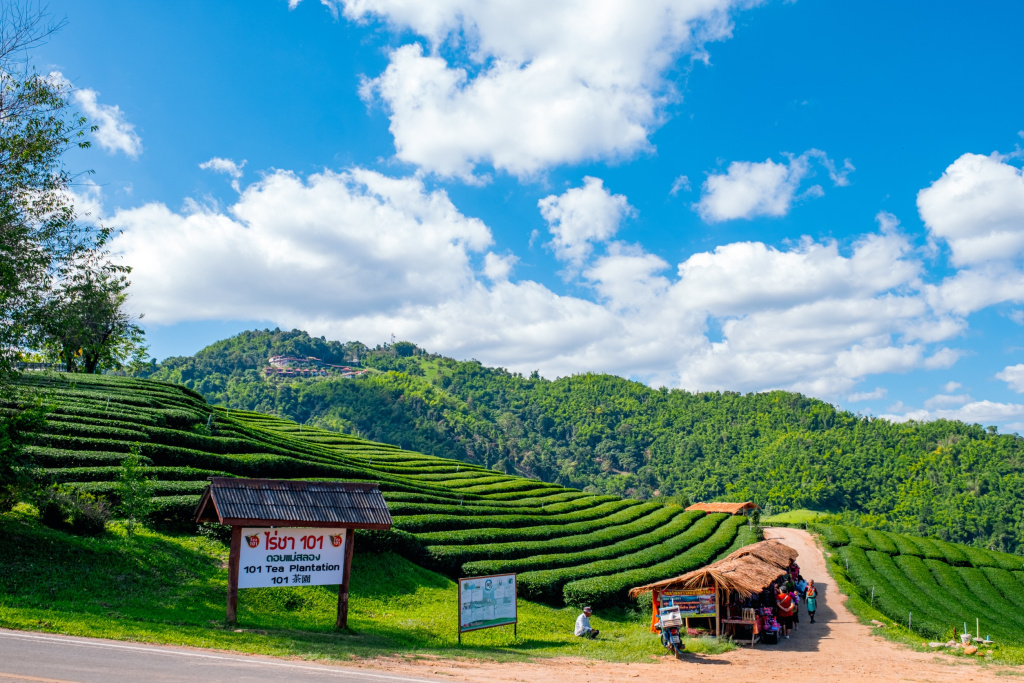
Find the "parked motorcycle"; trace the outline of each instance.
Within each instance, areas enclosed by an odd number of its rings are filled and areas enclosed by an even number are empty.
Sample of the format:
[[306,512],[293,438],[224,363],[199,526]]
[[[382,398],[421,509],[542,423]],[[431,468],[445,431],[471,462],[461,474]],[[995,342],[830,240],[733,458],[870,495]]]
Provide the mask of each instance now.
[[685,646],[682,642],[682,638],[680,630],[683,625],[683,620],[679,612],[679,607],[669,607],[659,610],[659,617],[657,625],[660,631],[663,646],[676,657],[680,657],[685,650]]

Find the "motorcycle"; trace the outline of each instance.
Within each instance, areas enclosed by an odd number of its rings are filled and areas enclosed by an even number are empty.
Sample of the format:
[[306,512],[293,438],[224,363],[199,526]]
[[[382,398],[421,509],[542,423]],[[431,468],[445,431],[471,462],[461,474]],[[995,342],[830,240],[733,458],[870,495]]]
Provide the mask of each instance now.
[[679,612],[679,607],[669,607],[659,610],[659,619],[657,625],[661,634],[662,645],[676,657],[680,657],[686,648],[682,641],[680,630],[683,624],[683,620]]

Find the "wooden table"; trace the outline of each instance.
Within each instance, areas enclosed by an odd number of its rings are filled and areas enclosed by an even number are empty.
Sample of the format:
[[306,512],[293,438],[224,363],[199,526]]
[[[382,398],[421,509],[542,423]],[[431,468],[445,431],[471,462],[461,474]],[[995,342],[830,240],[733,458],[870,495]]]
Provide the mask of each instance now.
[[747,626],[751,628],[752,634],[750,645],[753,647],[759,635],[757,631],[757,621],[738,619],[722,619],[721,622],[724,627],[730,627],[734,635],[736,626]]

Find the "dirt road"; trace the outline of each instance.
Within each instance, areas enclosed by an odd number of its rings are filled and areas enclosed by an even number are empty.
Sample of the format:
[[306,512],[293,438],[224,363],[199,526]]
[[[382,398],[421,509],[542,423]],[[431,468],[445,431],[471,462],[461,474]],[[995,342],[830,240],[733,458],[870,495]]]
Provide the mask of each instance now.
[[534,664],[501,664],[434,660],[411,664],[380,661],[371,663],[374,668],[414,675],[439,677],[447,680],[552,683],[571,680],[580,683],[607,683],[632,679],[726,681],[730,683],[759,680],[779,680],[787,683],[872,680],[879,681],[1006,681],[1005,674],[1024,675],[1020,667],[1000,667],[975,663],[943,655],[916,652],[873,635],[869,627],[859,624],[843,603],[845,599],[833,585],[820,550],[806,531],[774,527],[766,530],[765,537],[782,541],[799,551],[798,563],[805,578],[814,579],[820,594],[816,625],[802,622],[791,638],[775,646],[760,645],[714,656],[688,655],[686,661],[663,660],[649,663],[615,664],[567,659],[544,660]]

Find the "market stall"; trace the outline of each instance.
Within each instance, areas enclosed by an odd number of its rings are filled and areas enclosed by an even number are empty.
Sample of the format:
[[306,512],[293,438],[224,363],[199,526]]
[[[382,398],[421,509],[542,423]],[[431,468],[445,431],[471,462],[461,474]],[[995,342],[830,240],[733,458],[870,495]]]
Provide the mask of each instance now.
[[732,553],[722,560],[680,576],[631,589],[629,595],[634,598],[651,591],[653,603],[652,631],[656,631],[657,621],[663,610],[677,610],[686,620],[686,626],[689,630],[691,620],[704,620],[713,635],[718,636],[725,632],[737,633],[749,631],[752,646],[761,634],[775,629],[775,595],[771,588],[784,577],[797,556],[796,550],[777,541],[769,540],[746,546]]

